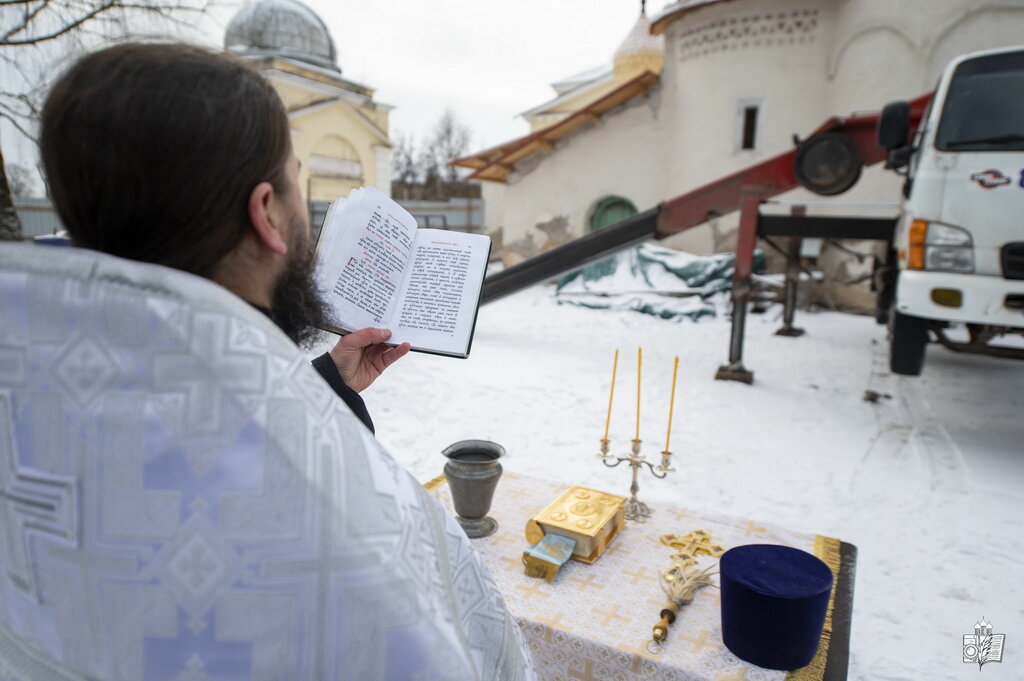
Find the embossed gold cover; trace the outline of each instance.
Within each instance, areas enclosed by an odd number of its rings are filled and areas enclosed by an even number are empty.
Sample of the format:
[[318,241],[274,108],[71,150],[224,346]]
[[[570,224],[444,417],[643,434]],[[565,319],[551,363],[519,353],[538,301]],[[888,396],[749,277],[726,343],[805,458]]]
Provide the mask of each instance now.
[[587,563],[592,563],[599,557],[624,525],[624,497],[610,494],[574,485],[568,489],[526,524],[526,539],[532,545],[536,545],[548,531],[577,540],[572,558]]

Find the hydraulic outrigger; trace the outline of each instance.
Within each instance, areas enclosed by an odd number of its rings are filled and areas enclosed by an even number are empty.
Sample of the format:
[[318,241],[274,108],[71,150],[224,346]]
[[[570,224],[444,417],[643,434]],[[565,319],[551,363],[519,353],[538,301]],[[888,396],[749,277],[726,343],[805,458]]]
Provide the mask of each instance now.
[[[488,303],[532,285],[582,267],[628,247],[653,239],[658,240],[698,226],[713,218],[741,210],[732,289],[733,309],[729,362],[718,370],[716,378],[752,382],[753,374],[743,366],[742,355],[747,304],[751,298],[754,254],[757,236],[773,236],[878,239],[891,241],[896,220],[852,217],[804,217],[798,210],[791,216],[760,216],[760,205],[768,199],[800,186],[829,197],[846,191],[856,183],[862,168],[885,160],[886,151],[876,144],[876,126],[881,112],[829,119],[804,140],[795,139],[795,148],[669,200],[618,223],[541,254],[486,278],[480,303]],[[795,301],[796,251],[788,250],[787,287],[794,295],[786,294],[786,328],[792,330],[792,312]],[[911,128],[915,130],[930,99],[930,92],[911,101]]]

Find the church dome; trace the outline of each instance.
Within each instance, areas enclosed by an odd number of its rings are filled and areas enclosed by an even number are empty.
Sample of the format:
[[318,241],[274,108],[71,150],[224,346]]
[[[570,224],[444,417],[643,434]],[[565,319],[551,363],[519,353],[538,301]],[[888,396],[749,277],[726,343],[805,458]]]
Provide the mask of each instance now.
[[620,78],[636,76],[646,70],[656,73],[661,73],[664,49],[662,36],[650,35],[651,23],[647,16],[645,11],[642,11],[636,23],[618,48],[613,59],[613,67],[615,75]]
[[225,35],[225,49],[238,54],[276,56],[288,58],[304,62],[340,73],[336,60],[335,46],[326,26],[319,16],[308,7],[297,0],[258,0],[244,5],[229,23]]

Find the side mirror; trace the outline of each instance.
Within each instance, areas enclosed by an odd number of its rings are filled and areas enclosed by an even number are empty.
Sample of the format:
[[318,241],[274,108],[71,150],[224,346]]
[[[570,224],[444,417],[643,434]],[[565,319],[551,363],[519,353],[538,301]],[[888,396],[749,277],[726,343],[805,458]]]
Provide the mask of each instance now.
[[882,111],[877,124],[877,141],[879,146],[888,150],[892,150],[906,145],[910,126],[910,104],[906,101],[898,101],[887,104]]
[[891,170],[898,170],[908,166],[915,150],[911,145],[905,145],[893,149],[889,149],[886,156],[885,168]]

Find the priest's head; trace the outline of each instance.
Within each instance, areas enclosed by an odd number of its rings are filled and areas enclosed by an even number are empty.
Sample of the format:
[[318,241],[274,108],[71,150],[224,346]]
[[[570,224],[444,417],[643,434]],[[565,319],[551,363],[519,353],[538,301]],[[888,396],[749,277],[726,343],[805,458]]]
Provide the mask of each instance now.
[[40,145],[50,191],[58,212],[75,245],[182,270],[215,280],[250,303],[275,310],[276,320],[295,341],[308,340],[322,319],[323,307],[312,283],[308,212],[298,182],[299,163],[292,149],[287,113],[279,96],[266,80],[240,59],[187,44],[122,44],[85,56],[69,68],[52,88],[42,112]]

